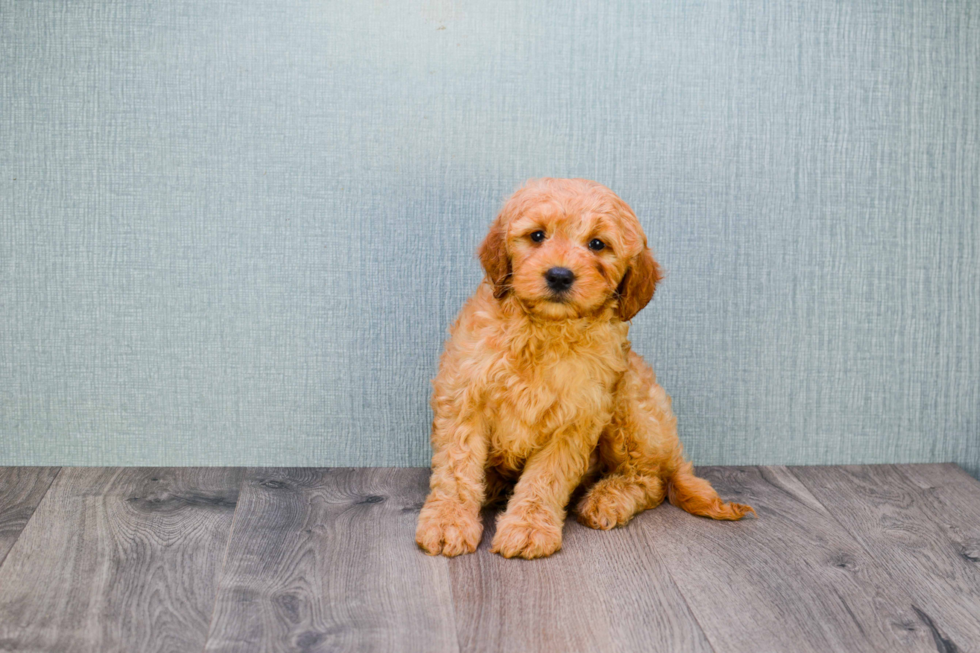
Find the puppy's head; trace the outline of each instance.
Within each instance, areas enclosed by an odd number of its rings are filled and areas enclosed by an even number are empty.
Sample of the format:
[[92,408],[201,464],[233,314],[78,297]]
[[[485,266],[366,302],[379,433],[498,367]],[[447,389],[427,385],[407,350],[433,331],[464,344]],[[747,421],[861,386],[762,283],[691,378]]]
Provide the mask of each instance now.
[[661,276],[660,268],[653,258],[638,220],[627,204],[608,188],[595,182],[581,179],[541,179],[530,181],[507,201],[479,249],[479,256],[498,300],[512,293],[527,311],[544,318],[559,319],[597,315],[604,307],[614,305],[621,320],[629,320],[648,303]]

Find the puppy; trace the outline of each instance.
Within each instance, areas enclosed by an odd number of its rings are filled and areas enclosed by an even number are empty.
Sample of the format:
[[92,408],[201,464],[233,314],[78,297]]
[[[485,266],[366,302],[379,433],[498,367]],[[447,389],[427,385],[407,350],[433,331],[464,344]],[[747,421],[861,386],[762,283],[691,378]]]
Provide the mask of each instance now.
[[722,501],[708,482],[695,476],[691,463],[684,460],[669,396],[656,382],[652,369],[629,347],[628,322],[649,302],[662,275],[632,209],[602,184],[582,179],[542,179],[530,181],[507,201],[477,252],[487,276],[454,322],[434,381],[431,491],[419,515],[415,541],[427,554],[452,556],[475,551],[482,535],[481,507],[512,488],[505,511],[498,518],[491,550],[506,557],[538,558],[560,549],[565,511],[573,492],[592,472],[601,475],[577,504],[578,521],[594,529],[608,529],[626,524],[635,514],[658,505],[665,499],[689,513],[722,520],[739,520],[753,508]]

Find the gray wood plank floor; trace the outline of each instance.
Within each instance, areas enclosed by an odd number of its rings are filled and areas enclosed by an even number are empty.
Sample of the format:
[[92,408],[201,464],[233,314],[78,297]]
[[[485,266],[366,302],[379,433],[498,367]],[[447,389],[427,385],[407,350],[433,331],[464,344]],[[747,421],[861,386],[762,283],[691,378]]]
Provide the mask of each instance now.
[[698,471],[724,496],[754,506],[760,519],[740,522],[737,528],[725,528],[723,522],[689,519],[687,514],[673,508],[657,511],[641,524],[651,542],[684,593],[696,617],[716,650],[753,652],[758,651],[933,651],[931,639],[924,629],[907,626],[917,621],[908,596],[891,580],[883,568],[840,525],[788,469],[779,467],[757,468],[703,468]]
[[239,469],[118,469],[76,468],[62,469],[0,567],[0,650],[61,653],[97,651],[199,651],[204,647],[221,567],[242,475]]
[[251,651],[455,651],[457,646],[446,558],[425,557],[414,546],[415,518],[425,496],[428,470],[350,469],[255,469],[247,473],[215,609],[207,651],[225,653]]
[[976,494],[977,482],[954,465],[904,469],[897,466],[806,468],[797,470],[801,479],[866,550],[875,551],[890,575],[912,597],[912,608],[926,625],[940,650],[950,650],[948,642],[969,643],[970,649],[980,646],[976,623],[980,617],[980,496]]
[[424,556],[413,544],[414,523],[427,489],[427,469],[197,469],[0,468],[0,651],[74,652],[483,651],[935,651],[946,653],[980,651],[980,484],[953,465],[905,465],[901,466],[700,468],[725,497],[753,504],[760,517],[733,523],[694,518],[668,505],[646,512],[624,528],[597,533],[568,520],[563,549],[551,558],[533,561],[505,560],[488,552],[494,519],[488,512],[483,543],[477,553],[449,560]]
[[0,563],[2,563],[60,469],[55,467],[0,467]]

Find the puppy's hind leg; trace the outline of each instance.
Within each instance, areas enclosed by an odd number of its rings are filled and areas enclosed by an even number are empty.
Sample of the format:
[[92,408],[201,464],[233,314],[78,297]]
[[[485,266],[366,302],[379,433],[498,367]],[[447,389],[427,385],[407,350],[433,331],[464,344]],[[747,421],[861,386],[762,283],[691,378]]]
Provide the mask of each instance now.
[[695,476],[692,464],[679,457],[676,466],[668,464],[664,474],[666,481],[660,476],[659,467],[648,458],[645,465],[637,465],[632,460],[603,478],[591,487],[577,507],[578,522],[593,528],[605,530],[628,523],[634,515],[659,505],[666,495],[671,504],[691,514],[707,517],[717,520],[738,520],[754,510],[748,505],[724,502],[707,480]]
[[628,523],[634,515],[657,506],[663,501],[666,491],[664,465],[670,461],[669,451],[677,445],[675,419],[670,411],[669,398],[655,382],[652,372],[635,353],[630,355],[630,366],[617,389],[616,406],[610,422],[602,432],[598,448],[600,463],[607,475],[590,488],[577,507],[578,521],[588,527],[605,530]]
[[635,514],[659,505],[663,501],[666,489],[658,475],[614,472],[602,478],[590,488],[578,505],[577,510],[578,522],[592,528],[606,530],[627,524]]
[[749,506],[723,502],[708,482],[694,475],[692,465],[684,460],[669,396],[656,382],[653,372],[635,353],[631,353],[627,370],[617,392],[617,404],[611,422],[604,430],[599,443],[600,459],[608,474],[591,488],[579,504],[577,509],[579,522],[592,528],[607,529],[626,524],[635,514],[660,504],[666,494],[672,504],[692,514],[723,520],[736,520],[753,511]]

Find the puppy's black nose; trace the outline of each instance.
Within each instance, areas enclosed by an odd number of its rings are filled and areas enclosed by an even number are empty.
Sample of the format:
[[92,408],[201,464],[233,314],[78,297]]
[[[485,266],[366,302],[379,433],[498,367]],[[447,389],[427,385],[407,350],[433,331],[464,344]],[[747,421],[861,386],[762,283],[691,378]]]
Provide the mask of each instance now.
[[553,292],[563,292],[568,290],[572,285],[575,279],[574,273],[569,269],[561,267],[555,267],[548,270],[544,275],[548,286]]

